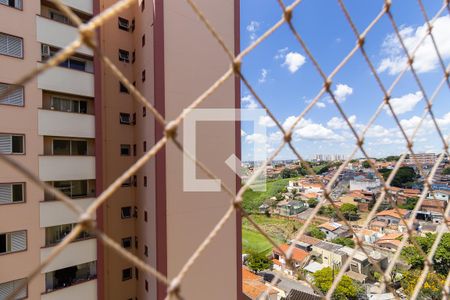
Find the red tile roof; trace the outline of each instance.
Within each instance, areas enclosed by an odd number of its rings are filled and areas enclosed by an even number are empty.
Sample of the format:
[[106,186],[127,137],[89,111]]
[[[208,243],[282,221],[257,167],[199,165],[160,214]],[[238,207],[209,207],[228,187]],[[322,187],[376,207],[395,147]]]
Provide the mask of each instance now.
[[[308,257],[309,253],[296,247],[293,247],[292,256],[291,254],[291,259],[296,261],[298,262],[302,262]],[[282,244],[278,247],[285,253],[287,253],[288,249],[290,246],[287,244]],[[276,247],[275,249],[274,247],[273,252],[283,256],[283,254],[278,251]]]

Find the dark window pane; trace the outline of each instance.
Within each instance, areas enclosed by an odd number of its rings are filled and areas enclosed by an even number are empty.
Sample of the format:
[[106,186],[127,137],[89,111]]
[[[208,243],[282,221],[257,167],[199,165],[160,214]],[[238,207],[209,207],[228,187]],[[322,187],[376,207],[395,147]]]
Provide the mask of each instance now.
[[24,137],[22,136],[12,136],[12,152],[15,153],[24,153]]
[[0,234],[0,253],[5,253],[6,251],[6,234]]
[[121,218],[123,219],[127,218],[131,218],[131,207],[122,207],[121,210]]
[[129,156],[130,154],[131,146],[129,145],[121,145],[120,148],[120,155],[125,156]]
[[87,155],[87,141],[72,141],[72,151],[71,155]]
[[53,140],[53,155],[70,155],[70,141],[68,140]]
[[69,197],[71,197],[71,182],[69,181],[57,181],[59,182],[54,182],[54,187],[59,190],[63,193]]
[[79,106],[80,104],[80,108],[79,112],[82,113],[87,113],[87,102],[85,101],[80,101],[79,104],[80,102]]
[[13,193],[13,202],[20,202],[24,201],[23,192],[23,185],[21,184],[14,184],[12,185]]
[[77,60],[70,59],[70,69],[80,70],[81,71],[85,71],[86,62]]
[[131,268],[127,268],[127,269],[122,270],[122,280],[127,280],[132,278],[132,270]]
[[83,180],[84,181],[73,181],[72,184],[72,197],[86,197],[87,195],[87,181]]

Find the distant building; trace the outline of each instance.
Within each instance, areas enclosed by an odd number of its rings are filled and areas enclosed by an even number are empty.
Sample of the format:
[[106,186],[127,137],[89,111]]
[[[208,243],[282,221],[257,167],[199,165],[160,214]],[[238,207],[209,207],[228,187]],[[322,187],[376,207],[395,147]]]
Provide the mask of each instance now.
[[379,179],[378,178],[372,179],[366,178],[362,176],[355,177],[355,179],[351,180],[350,181],[350,191],[358,190],[367,191],[372,191],[380,188],[381,187],[381,183]]
[[[309,257],[309,253],[299,248],[294,246],[292,249],[291,261],[291,265],[287,264],[284,254],[274,247],[273,250],[273,268],[280,271],[284,269],[285,273],[292,276],[296,274],[298,268],[304,266],[308,261]],[[285,253],[289,250],[290,245],[286,244],[282,244],[277,247]]]
[[336,222],[327,222],[318,226],[319,231],[320,230],[326,234],[326,238],[327,240],[331,240],[340,237],[350,237],[353,235],[350,233],[350,229],[346,226]]
[[283,201],[278,202],[277,207],[279,215],[286,216],[293,216],[298,214],[304,211],[309,207],[306,203],[299,201],[291,201],[283,200]]
[[411,154],[404,160],[404,164],[407,165],[414,165],[418,164],[422,165],[431,166],[435,164],[437,156],[433,153],[420,153],[416,154]]

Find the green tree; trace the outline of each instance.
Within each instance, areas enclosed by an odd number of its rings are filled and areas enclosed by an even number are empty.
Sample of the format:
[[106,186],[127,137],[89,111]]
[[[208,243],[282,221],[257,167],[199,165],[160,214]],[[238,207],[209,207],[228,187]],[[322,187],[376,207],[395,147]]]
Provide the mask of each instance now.
[[330,167],[329,165],[326,165],[322,167],[317,171],[317,175],[318,173],[319,175],[325,173],[329,171]]
[[326,238],[326,234],[316,227],[312,227],[309,231],[309,235],[313,237],[318,239],[323,240]]
[[321,215],[323,215],[331,218],[336,216],[336,212],[332,207],[327,205],[328,206],[321,206],[318,213]]
[[315,198],[311,198],[307,200],[307,202],[310,208],[312,208],[316,207],[319,201]]
[[[417,178],[417,175],[412,167],[400,167],[393,180],[392,181],[391,185],[394,186],[403,188],[404,187],[409,187],[414,183]],[[379,171],[382,175],[385,180],[386,180],[392,171],[391,169],[380,169]]]
[[264,270],[269,269],[272,267],[272,262],[267,256],[262,253],[250,252],[248,257],[247,260],[247,265],[252,271],[256,273]]
[[363,168],[370,168],[371,167],[369,162],[367,160],[363,162],[362,165]]
[[443,176],[444,175],[450,175],[450,167],[448,167],[446,168],[442,171]]
[[281,177],[284,179],[285,178],[290,178],[297,177],[298,175],[297,171],[295,170],[293,170],[286,168],[285,167],[281,173]]
[[411,210],[413,210],[418,200],[418,198],[416,197],[408,197],[405,202],[405,204],[399,205],[397,206],[400,208]]
[[[442,298],[442,291],[446,277],[444,275],[438,274],[434,272],[429,272],[424,283],[419,292],[418,299],[425,299],[436,300]],[[422,270],[410,270],[402,273],[403,277],[401,281],[401,285],[405,292],[407,296],[411,296],[417,283],[417,282]]]
[[[434,270],[439,273],[446,276],[450,267],[450,233],[444,233],[440,241],[435,254],[433,258]],[[424,264],[424,257],[420,253],[418,249],[413,246],[404,247],[401,253],[402,257],[411,265],[412,269],[422,269]],[[416,237],[414,238],[417,243],[423,251],[427,254],[431,249],[434,242],[436,238],[436,234],[427,233],[425,237]]]
[[340,211],[347,220],[353,220],[357,219],[358,215],[358,210],[356,205],[349,203],[344,203],[339,209]]
[[340,245],[349,247],[354,248],[355,244],[355,242],[350,238],[343,237],[339,237],[332,240],[330,241],[333,243],[338,244]]
[[398,156],[388,156],[384,159],[388,162],[394,162],[398,161],[400,157]]
[[[351,299],[357,299],[361,288],[359,285],[352,281],[352,279],[346,275],[344,275],[338,285],[334,293],[333,294],[332,298],[338,300]],[[314,278],[313,283],[317,287],[324,293],[328,292],[331,287],[333,280],[335,276],[338,272],[338,270],[333,270],[329,267],[328,267],[313,273]]]

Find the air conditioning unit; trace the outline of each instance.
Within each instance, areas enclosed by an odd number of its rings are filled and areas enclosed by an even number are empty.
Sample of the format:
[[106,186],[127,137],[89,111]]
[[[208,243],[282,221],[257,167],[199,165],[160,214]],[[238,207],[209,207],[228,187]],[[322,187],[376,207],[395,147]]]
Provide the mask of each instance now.
[[51,55],[50,46],[48,45],[42,44],[41,48],[42,56],[45,57],[50,57]]

